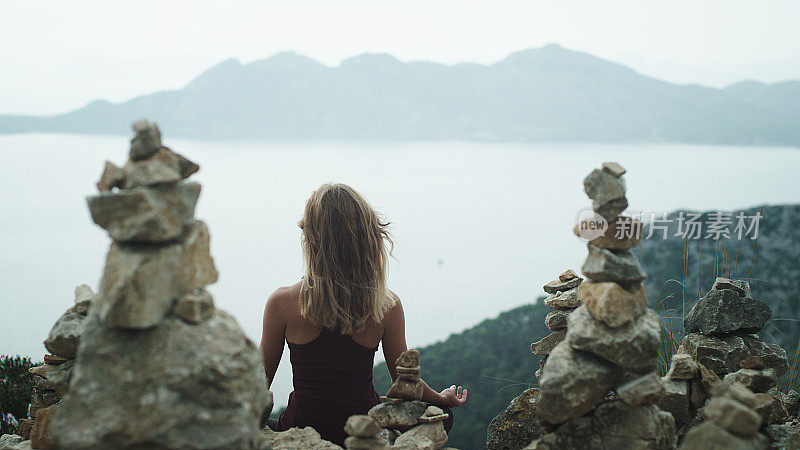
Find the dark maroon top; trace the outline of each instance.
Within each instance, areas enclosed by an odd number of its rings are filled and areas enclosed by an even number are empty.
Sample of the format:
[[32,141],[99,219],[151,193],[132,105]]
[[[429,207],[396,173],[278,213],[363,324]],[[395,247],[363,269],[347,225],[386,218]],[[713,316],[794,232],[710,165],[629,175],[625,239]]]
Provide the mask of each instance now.
[[288,343],[293,374],[293,383],[294,391],[290,394],[287,407],[280,415],[277,427],[278,432],[294,427],[301,427],[311,426],[325,439],[342,446],[347,436],[343,429],[346,420],[350,415],[364,414],[380,401],[372,383],[372,372],[376,348],[367,348],[358,344],[348,335],[342,335],[337,331],[323,328],[318,337],[306,344],[298,344]]

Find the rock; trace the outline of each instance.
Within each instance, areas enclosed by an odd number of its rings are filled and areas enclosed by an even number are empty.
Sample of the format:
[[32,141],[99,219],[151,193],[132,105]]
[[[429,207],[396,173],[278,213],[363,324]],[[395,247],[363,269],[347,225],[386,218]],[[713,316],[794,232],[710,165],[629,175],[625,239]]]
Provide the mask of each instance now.
[[629,406],[619,401],[612,401],[599,405],[594,413],[566,423],[551,433],[545,435],[525,448],[540,450],[584,449],[588,450],[655,449],[661,450],[674,449],[676,444],[676,431],[674,422],[669,413],[661,411],[654,405]]
[[177,300],[173,309],[174,314],[186,322],[193,324],[198,324],[213,315],[214,307],[213,299],[210,293],[204,289],[199,290],[186,295]]
[[742,369],[725,375],[724,380],[727,383],[732,384],[736,383],[744,385],[754,393],[764,393],[777,384],[777,380],[774,375],[774,371],[770,369],[764,371],[749,369]]
[[717,384],[721,382],[719,376],[714,372],[708,369],[702,364],[698,364],[700,378],[699,379],[704,389],[708,393]]
[[634,321],[616,328],[609,327],[603,323],[593,319],[586,307],[582,306],[571,313],[568,319],[567,341],[572,348],[596,355],[620,367],[637,372],[643,372],[653,370],[657,366],[658,348],[660,344],[660,317],[650,309],[643,315]]
[[558,277],[561,282],[565,282],[579,277],[572,269],[568,269],[562,273]]
[[769,449],[781,450],[796,449],[800,449],[800,427],[789,424],[780,424],[778,425],[771,425],[764,428],[763,430],[769,442]]
[[582,272],[593,281],[607,281],[631,283],[643,280],[646,276],[641,266],[637,257],[629,250],[614,250],[599,248],[588,244],[589,253],[582,267]]
[[98,191],[103,192],[111,191],[114,188],[121,188],[124,184],[124,175],[121,169],[109,161],[106,161],[104,169],[100,179],[96,184]]
[[641,316],[647,308],[647,298],[643,282],[636,284],[629,290],[614,282],[583,282],[578,289],[578,295],[590,314],[596,319],[611,327],[617,327],[634,320]]
[[0,438],[0,450],[3,450],[16,448],[16,446],[24,440],[24,437],[14,434],[3,434]]
[[566,338],[566,330],[558,330],[548,335],[539,341],[531,344],[531,350],[534,355],[549,355],[555,347],[558,344]]
[[60,448],[54,440],[55,436],[53,430],[52,423],[54,414],[59,407],[57,404],[49,407],[40,409],[36,412],[36,416],[30,434],[31,447],[38,449]]
[[50,331],[48,337],[44,342],[45,347],[54,354],[67,359],[74,359],[83,329],[85,316],[75,312],[68,311],[58,319]]
[[695,410],[700,409],[705,403],[708,397],[708,394],[701,381],[697,379],[690,380],[690,404],[692,409]]
[[424,386],[419,382],[409,381],[398,377],[393,383],[386,395],[388,397],[415,400],[422,400]]
[[515,450],[522,449],[535,439],[540,437],[544,434],[537,417],[537,400],[539,389],[529,388],[511,401],[506,409],[493,419],[487,429],[487,437],[486,446],[488,450]]
[[363,450],[382,449],[387,448],[386,441],[381,437],[373,437],[369,438],[353,437],[352,436],[346,438],[344,442],[346,449],[355,450]]
[[115,241],[123,242],[159,243],[176,239],[184,233],[185,229],[193,220],[196,204],[202,187],[196,183],[177,183],[146,188],[142,187],[114,192],[104,192],[86,198],[94,222],[106,230]]
[[697,333],[691,333],[684,336],[683,345],[694,360],[721,376],[734,372],[739,369],[739,362],[744,359],[755,356],[762,358],[766,367],[775,369],[775,373],[778,378],[789,369],[785,350],[774,344],[765,343],[750,335],[728,334],[716,336],[708,336]]
[[152,155],[145,159],[136,161],[130,160],[122,168],[122,189],[132,189],[138,187],[149,187],[166,184],[171,184],[187,178],[199,170],[199,166],[193,162],[165,147],[161,147]]
[[584,180],[584,188],[587,195],[592,201],[592,206],[595,212],[604,217],[607,221],[611,221],[615,218],[628,206],[628,202],[625,196],[625,184],[624,179],[602,170],[594,169]]
[[401,354],[397,359],[395,363],[397,367],[398,366],[409,368],[418,368],[420,365],[420,355],[418,350],[413,349],[409,349],[401,353]]
[[717,277],[712,287],[712,290],[723,290],[727,289],[736,291],[740,297],[751,297],[752,293],[749,284],[746,280],[733,280],[723,277]]
[[367,415],[353,415],[348,418],[344,427],[344,431],[350,436],[366,438],[373,438],[381,432],[381,428],[374,419]]
[[543,286],[544,291],[550,294],[557,294],[558,292],[562,292],[570,290],[577,287],[583,281],[582,278],[573,278],[565,281],[559,280],[561,279],[551,281]]
[[419,417],[423,415],[427,408],[426,404],[420,401],[408,401],[397,404],[382,403],[375,406],[369,410],[368,415],[374,419],[381,428],[389,428],[402,430],[406,430],[418,424],[419,422]]
[[720,427],[733,434],[746,439],[751,438],[758,434],[758,431],[761,425],[761,418],[755,411],[740,403],[732,399],[725,397],[717,397],[710,400],[703,410],[703,417],[710,420]]
[[100,287],[101,295],[95,307],[100,318],[110,326],[125,329],[142,329],[154,326],[160,322],[169,310],[176,298],[215,282],[219,277],[209,252],[209,232],[204,223],[197,221],[190,227],[186,237],[182,242],[159,246],[143,245],[127,245],[115,242],[111,245]]
[[543,369],[537,414],[539,419],[550,424],[558,424],[580,416],[592,410],[615,384],[621,375],[620,369],[612,364],[593,355],[573,350],[566,341],[560,343],[554,348]]
[[144,119],[133,122],[132,127],[135,135],[131,142],[129,155],[131,160],[135,161],[147,158],[154,154],[162,146],[161,141],[161,134],[159,128],[156,123]]
[[96,295],[88,285],[83,284],[75,287],[75,312],[84,315],[88,314],[89,309],[94,301],[96,297]]
[[33,426],[34,420],[30,419],[23,418],[19,420],[19,427],[18,434],[27,440],[30,439],[30,434]]
[[759,332],[771,315],[771,310],[767,304],[759,300],[739,296],[736,291],[726,289],[724,290],[712,290],[704,297],[699,300],[687,315],[684,322],[686,330],[693,333],[698,332],[706,335],[735,332],[755,333]]
[[554,294],[544,299],[545,306],[552,309],[573,309],[581,305],[582,303],[578,295],[578,288],[572,288],[572,289]]
[[61,400],[62,396],[53,390],[41,390],[35,389],[31,399],[29,414],[31,417],[35,417],[36,411],[53,405],[57,403]]
[[674,419],[676,427],[679,430],[685,426],[691,420],[693,415],[691,409],[690,401],[689,382],[685,380],[676,380],[662,379],[662,384],[665,390],[664,395],[656,402],[659,408],[670,413]]
[[721,428],[712,422],[706,421],[688,431],[680,448],[682,450],[734,449],[745,450],[760,450],[766,448],[766,440],[763,436],[759,435],[749,439],[744,439],[734,435]]
[[259,350],[246,336],[232,317],[217,309],[212,317],[198,325],[191,325],[169,315],[156,326],[145,330],[128,331],[107,327],[94,313],[88,316],[69,391],[58,405],[59,409],[52,419],[52,430],[61,448],[248,448],[253,446],[260,433],[259,424],[263,413],[271,409],[264,370]]
[[604,162],[602,166],[602,170],[618,178],[626,173],[626,169],[619,164],[615,162]]
[[721,383],[712,387],[711,395],[715,397],[726,397],[734,400],[746,406],[751,409],[755,409],[758,405],[758,401],[756,395],[742,385],[730,385],[725,383]]
[[54,366],[48,365],[47,364],[30,368],[29,373],[47,380],[46,389],[53,390],[63,395],[67,390],[72,374],[74,364],[75,360],[70,360],[62,364]]
[[410,429],[396,438],[394,445],[396,447],[427,448],[419,443],[425,441],[422,439],[427,439],[434,443],[436,449],[441,448],[447,441],[448,437],[442,422],[421,424]]
[[57,355],[51,354],[47,354],[44,356],[44,360],[45,364],[50,365],[60,365],[70,360]]
[[676,354],[672,356],[670,368],[666,376],[668,379],[675,380],[690,380],[696,377],[699,369],[698,364],[694,361],[690,355],[684,353],[682,354]]
[[789,418],[787,412],[780,401],[776,400],[773,396],[767,393],[757,393],[755,396],[757,404],[754,410],[761,418],[763,424],[767,425],[783,423]]
[[445,420],[449,418],[449,414],[444,412],[440,407],[432,405],[427,408],[425,412],[419,419],[419,423],[427,423],[440,422]]
[[797,416],[800,412],[800,393],[794,390],[790,390],[785,396],[783,402],[788,414],[793,417]]
[[[643,223],[640,221],[627,216],[619,216],[614,220],[610,221],[603,235],[590,240],[588,243],[598,248],[618,250],[628,250],[636,247],[640,245],[642,237]],[[576,224],[572,230],[575,235],[580,237],[580,232],[579,225]]]
[[339,446],[321,438],[320,434],[311,427],[294,428],[281,432],[275,432],[266,427],[263,431],[262,438],[265,444],[259,448],[266,450],[295,450],[299,449],[310,450],[342,450]]
[[757,357],[749,357],[740,361],[740,367],[746,369],[753,369],[760,370],[765,368],[766,366],[763,358]]
[[625,403],[635,406],[654,403],[658,401],[666,392],[661,380],[655,372],[648,373],[650,374],[635,378],[619,386],[616,390],[617,396]]
[[565,311],[561,310],[556,310],[547,314],[545,318],[545,325],[551,330],[556,331],[565,329],[567,326],[567,318],[569,313]]

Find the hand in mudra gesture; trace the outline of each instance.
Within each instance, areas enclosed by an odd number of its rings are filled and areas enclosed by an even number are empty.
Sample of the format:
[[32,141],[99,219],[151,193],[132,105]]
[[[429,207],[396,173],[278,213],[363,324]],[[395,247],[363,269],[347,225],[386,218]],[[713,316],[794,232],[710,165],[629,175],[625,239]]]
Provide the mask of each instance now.
[[457,407],[462,405],[466,402],[467,398],[468,391],[460,386],[452,385],[451,387],[444,390],[439,393],[443,406],[451,407]]

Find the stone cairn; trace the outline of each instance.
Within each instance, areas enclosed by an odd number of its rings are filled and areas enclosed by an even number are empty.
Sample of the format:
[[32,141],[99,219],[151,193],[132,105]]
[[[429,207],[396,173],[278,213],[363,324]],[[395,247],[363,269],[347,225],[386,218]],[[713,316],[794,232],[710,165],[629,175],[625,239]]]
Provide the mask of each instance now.
[[253,448],[261,444],[259,425],[262,414],[270,413],[272,402],[259,352],[231,316],[216,308],[206,285],[216,282],[218,275],[209,251],[209,229],[193,217],[201,185],[184,181],[200,167],[162,145],[160,129],[146,119],[133,124],[135,135],[131,142],[130,159],[121,169],[108,161],[97,187],[101,193],[87,198],[92,219],[109,233],[112,240],[97,296],[86,285],[76,288],[76,304],[57,321],[45,344],[50,352],[45,365],[32,369],[37,387],[30,445],[35,448]]
[[545,325],[553,332],[540,340],[531,344],[531,350],[534,355],[543,356],[540,360],[540,369],[536,371],[536,378],[541,382],[541,371],[546,361],[547,357],[559,342],[565,340],[567,327],[567,318],[569,314],[582,304],[578,294],[578,288],[583,280],[573,270],[569,269],[559,275],[558,278],[544,285],[543,289],[549,296],[543,300],[546,307],[554,310],[545,316]]
[[[718,277],[708,294],[697,302],[687,315],[684,324],[687,334],[677,352],[672,358],[670,369],[662,381],[667,392],[658,404],[662,410],[669,411],[675,418],[679,438],[687,448],[697,448],[709,434],[716,434],[714,442],[727,443],[723,447],[734,448],[741,439],[748,441],[749,448],[764,448],[766,439],[757,432],[760,425],[771,442],[775,442],[791,428],[783,423],[796,414],[800,397],[795,390],[783,395],[777,388],[777,379],[789,369],[785,350],[776,345],[761,341],[755,333],[759,332],[772,314],[767,303],[752,298],[751,288],[746,281]],[[720,417],[736,418],[750,421],[746,423],[721,423]],[[756,425],[752,414],[742,413],[743,405],[754,410],[759,417]],[[793,433],[800,447],[800,430],[795,427]],[[741,393],[743,388],[747,392],[730,398],[708,398],[723,396],[731,397],[731,393]],[[728,391],[733,385],[737,389]]]
[[[675,429],[673,417],[653,404],[663,395],[663,387],[656,372],[660,332],[660,317],[648,308],[643,280],[645,275],[638,260],[630,250],[640,243],[640,232],[618,238],[616,229],[624,225],[634,232],[641,229],[641,223],[630,218],[618,217],[628,204],[625,194],[624,169],[617,163],[605,163],[602,169],[593,171],[584,181],[584,188],[592,202],[593,210],[610,224],[603,236],[591,240],[588,245],[589,254],[581,270],[589,280],[575,283],[581,305],[568,315],[565,338],[552,349],[542,370],[536,416],[549,433],[535,440],[526,448],[537,449],[584,448],[590,449],[645,448],[652,449],[675,448]],[[617,399],[608,394],[615,390]]]
[[[438,449],[443,447],[447,440],[447,435],[442,422],[450,417],[441,408],[421,402],[424,387],[420,377],[420,358],[418,350],[407,350],[401,354],[396,361],[397,376],[386,395],[381,397],[382,402],[371,409],[366,415],[377,423],[378,433],[371,434],[374,430],[369,426],[363,426],[371,431],[364,431],[364,436],[357,435],[355,426],[350,429],[346,426],[345,430],[351,437],[346,440],[347,449],[362,449],[362,437],[369,439],[380,434],[386,447],[396,448]],[[348,420],[348,425],[353,421],[361,424],[366,422],[358,416],[351,416]]]

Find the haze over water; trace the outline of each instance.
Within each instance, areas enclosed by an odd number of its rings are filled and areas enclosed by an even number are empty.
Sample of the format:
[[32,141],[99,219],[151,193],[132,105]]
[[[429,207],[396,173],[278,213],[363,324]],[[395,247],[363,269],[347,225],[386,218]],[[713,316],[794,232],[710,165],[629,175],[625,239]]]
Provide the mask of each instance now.
[[[212,236],[211,249],[221,278],[210,288],[217,306],[233,314],[253,341],[258,343],[265,298],[278,286],[295,283],[303,275],[297,223],[311,190],[327,181],[351,184],[391,221],[396,247],[390,269],[390,287],[401,296],[406,312],[408,346],[422,347],[512,308],[535,300],[542,293],[541,286],[567,267],[578,270],[586,252],[584,243],[570,233],[579,210],[590,205],[582,189],[582,178],[603,161],[614,160],[625,166],[631,210],[668,211],[678,208],[731,210],[766,203],[800,203],[800,150],[795,148],[652,145],[509,144],[464,142],[206,142],[171,138],[165,129],[165,144],[202,165],[194,179],[203,185],[196,216],[208,223]],[[42,343],[54,321],[73,303],[73,287],[84,282],[97,289],[110,238],[91,221],[84,197],[93,193],[105,159],[122,165],[127,155],[128,138],[46,134],[0,136],[0,152],[9,162],[0,166],[0,275],[5,313],[0,316],[0,354],[26,354],[39,361],[45,352]],[[292,385],[287,350],[272,389],[278,405],[284,404]]]

